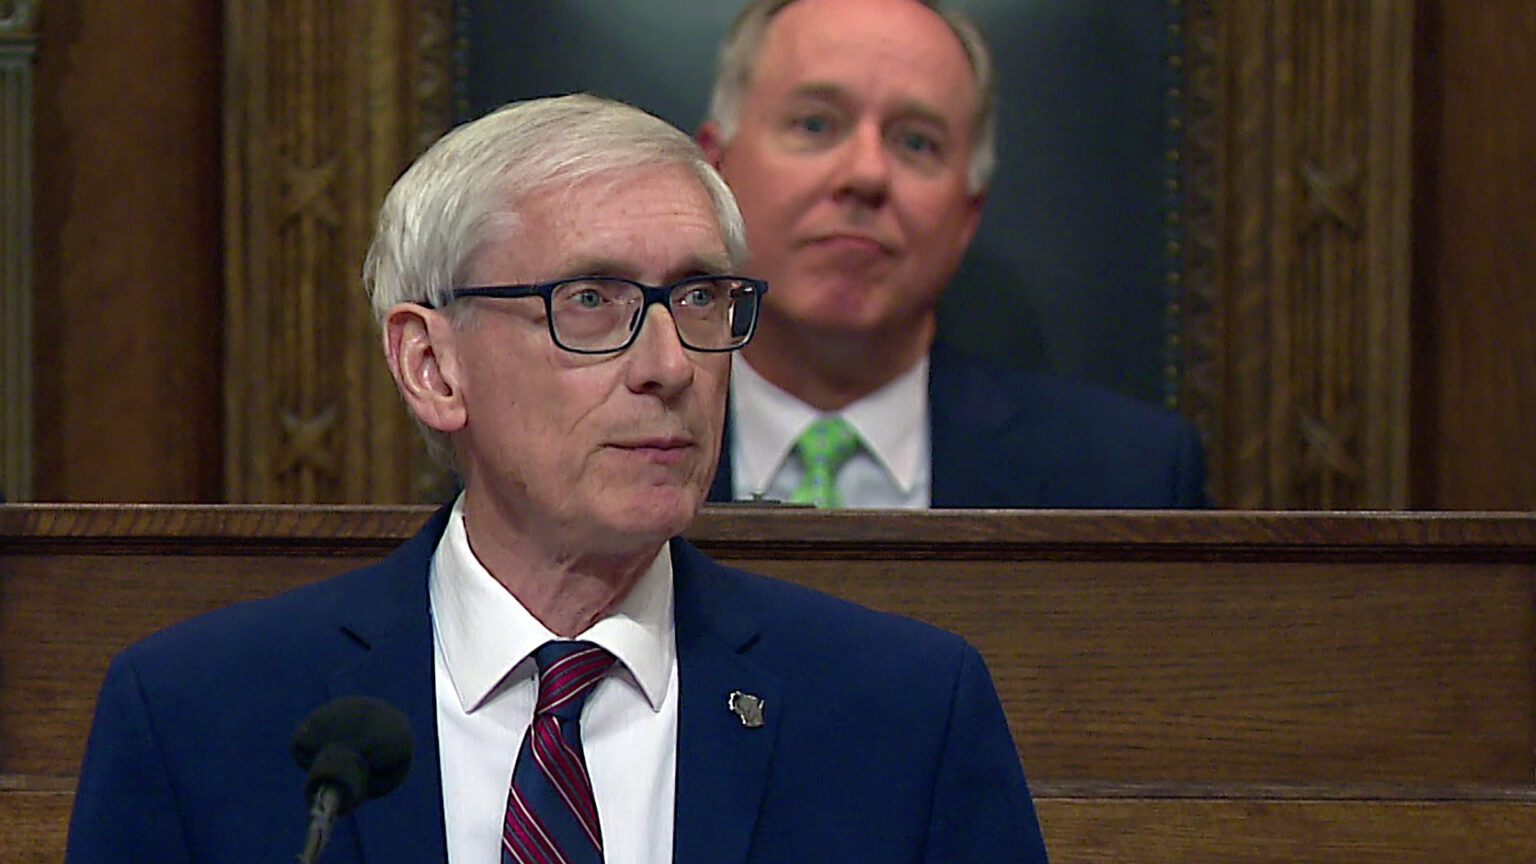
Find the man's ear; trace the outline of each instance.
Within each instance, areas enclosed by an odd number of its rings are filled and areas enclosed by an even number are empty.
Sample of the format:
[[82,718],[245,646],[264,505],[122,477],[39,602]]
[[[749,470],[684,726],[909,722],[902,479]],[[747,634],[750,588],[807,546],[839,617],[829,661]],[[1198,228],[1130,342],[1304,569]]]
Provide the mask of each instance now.
[[412,303],[394,305],[387,313],[383,330],[384,347],[391,373],[406,404],[416,417],[429,428],[446,433],[458,431],[467,423],[467,411],[462,392],[457,350],[456,330],[443,313]]
[[987,194],[988,189],[984,188],[982,190],[971,195],[966,207],[964,235],[964,246],[968,248],[978,228]]
[[724,148],[726,144],[718,124],[711,120],[705,120],[697,129],[695,139],[704,153],[708,161],[717,171],[721,169],[724,156]]

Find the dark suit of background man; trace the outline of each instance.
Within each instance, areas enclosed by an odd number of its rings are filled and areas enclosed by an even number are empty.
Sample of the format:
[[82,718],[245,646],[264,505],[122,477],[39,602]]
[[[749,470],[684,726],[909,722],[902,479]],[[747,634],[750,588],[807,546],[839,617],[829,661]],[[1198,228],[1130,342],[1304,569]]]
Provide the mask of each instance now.
[[328,862],[493,864],[503,861],[504,830],[523,788],[520,748],[544,682],[531,655],[544,644],[578,639],[615,657],[562,737],[579,728],[583,777],[598,811],[591,837],[607,862],[1043,862],[1046,856],[1020,763],[990,677],[975,649],[953,634],[715,563],[678,537],[703,503],[718,457],[732,351],[752,335],[762,284],[731,276],[744,258],[742,221],[729,191],[688,136],[643,112],[592,96],[519,102],[450,133],[403,174],[384,204],[365,275],[397,388],[431,442],[462,474],[463,493],[385,562],[289,593],[201,616],[150,637],[115,657],[102,689],[76,796],[68,862],[279,862],[295,854],[305,831],[304,773],[288,755],[288,735],[313,709],[344,693],[379,697],[401,707],[414,728],[415,761],[399,789],[343,818],[323,858]]
[[873,507],[1188,507],[1205,505],[1203,450],[1193,426],[1177,415],[1098,389],[1025,372],[994,368],[935,343],[935,307],[977,228],[994,160],[994,89],[990,56],[979,31],[963,15],[912,0],[762,0],[745,8],[722,45],[710,112],[697,137],[739,199],[752,255],[748,268],[771,283],[758,335],[734,368],[727,442],[710,500],[794,498],[805,472],[793,444],[808,423],[830,416],[843,417],[858,431],[861,445],[836,476],[843,505]]

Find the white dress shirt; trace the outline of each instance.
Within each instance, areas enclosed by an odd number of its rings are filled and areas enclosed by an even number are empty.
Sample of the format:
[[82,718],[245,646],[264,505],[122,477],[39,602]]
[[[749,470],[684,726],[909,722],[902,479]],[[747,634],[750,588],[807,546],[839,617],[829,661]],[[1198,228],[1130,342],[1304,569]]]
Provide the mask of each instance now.
[[[834,413],[849,422],[861,437],[862,445],[837,474],[836,485],[845,507],[923,509],[931,502],[931,450],[927,402],[929,362],[927,357],[889,384]],[[731,383],[731,444],[733,495],[736,500],[765,499],[788,502],[805,474],[803,465],[793,452],[795,441],[809,424],[827,415],[767,381],[739,355],[733,360]]]
[[[452,864],[500,864],[501,834],[510,780],[518,749],[532,718],[537,689],[533,651],[556,637],[486,570],[470,550],[464,526],[461,495],[432,561],[429,586],[434,638],[436,707],[448,861]],[[669,550],[666,546],[617,609],[576,638],[607,648],[619,661],[593,690],[582,712],[583,746],[597,804],[606,864],[648,864],[672,860],[678,693],[678,674],[672,606],[673,573]]]

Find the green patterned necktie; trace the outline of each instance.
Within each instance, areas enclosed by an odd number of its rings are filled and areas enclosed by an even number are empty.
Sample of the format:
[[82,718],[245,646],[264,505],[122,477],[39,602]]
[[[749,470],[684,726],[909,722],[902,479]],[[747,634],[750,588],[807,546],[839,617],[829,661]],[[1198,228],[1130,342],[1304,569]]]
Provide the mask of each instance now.
[[811,504],[819,508],[836,508],[842,506],[842,499],[835,485],[835,478],[838,471],[859,448],[860,440],[857,431],[842,417],[831,416],[815,421],[806,428],[796,440],[794,448],[805,469],[805,475],[791,497],[793,503]]

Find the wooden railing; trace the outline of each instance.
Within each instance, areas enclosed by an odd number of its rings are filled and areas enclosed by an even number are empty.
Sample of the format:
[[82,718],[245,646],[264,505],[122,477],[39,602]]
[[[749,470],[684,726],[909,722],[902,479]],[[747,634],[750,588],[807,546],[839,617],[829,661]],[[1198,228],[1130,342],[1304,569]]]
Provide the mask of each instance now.
[[[1055,861],[1536,861],[1536,514],[1388,514],[1007,512],[859,513],[729,507],[706,511],[688,535],[715,558],[939,624],[979,646],[998,682]],[[0,862],[59,861],[71,792],[96,689],[110,655],[138,637],[199,611],[282,590],[380,558],[415,530],[429,513],[424,508],[106,507],[0,506],[0,835]]]

